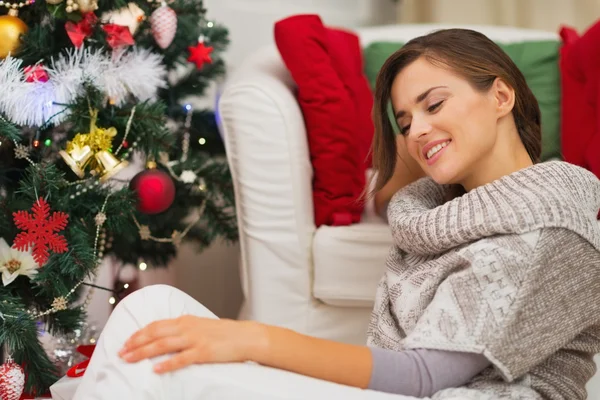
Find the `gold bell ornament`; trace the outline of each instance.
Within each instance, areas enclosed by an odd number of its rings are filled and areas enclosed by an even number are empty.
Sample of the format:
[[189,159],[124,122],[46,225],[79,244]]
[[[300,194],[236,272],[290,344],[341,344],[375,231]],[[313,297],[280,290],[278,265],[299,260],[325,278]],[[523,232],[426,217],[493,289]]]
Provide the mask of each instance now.
[[66,150],[61,150],[59,153],[63,159],[67,164],[80,179],[84,177],[86,168],[89,167],[93,174],[100,174],[100,181],[105,182],[128,165],[128,161],[119,161],[110,151],[112,144],[112,140],[117,133],[115,127],[107,128],[97,128],[96,123],[98,110],[93,110],[91,113],[90,132],[85,134],[78,133],[73,139],[67,143]]
[[94,154],[90,146],[84,142],[88,141],[85,135],[77,134],[73,141],[67,143],[66,151],[64,150],[59,151],[59,153],[63,159],[67,164],[80,179],[84,178],[85,173],[84,169],[92,159]]
[[5,59],[9,54],[14,55],[17,53],[21,43],[21,36],[25,34],[28,30],[27,25],[18,16],[18,7],[22,4],[28,6],[29,2],[26,3],[13,4],[5,3],[6,7],[16,7],[14,8],[10,8],[7,15],[0,16],[0,59]]
[[121,161],[116,158],[113,154],[106,150],[103,150],[95,154],[95,158],[98,164],[99,168],[103,173],[100,179],[101,182],[105,182],[111,178],[121,170],[128,165],[128,161]]

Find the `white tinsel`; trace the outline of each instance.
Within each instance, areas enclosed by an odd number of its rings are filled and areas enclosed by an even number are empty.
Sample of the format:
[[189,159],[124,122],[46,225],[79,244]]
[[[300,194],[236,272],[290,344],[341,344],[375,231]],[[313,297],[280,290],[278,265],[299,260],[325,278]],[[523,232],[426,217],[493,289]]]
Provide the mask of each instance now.
[[87,80],[100,90],[113,102],[118,105],[124,104],[130,95],[141,101],[154,99],[158,89],[166,86],[166,69],[162,63],[162,57],[147,50],[135,48],[127,52],[114,52],[108,55],[99,50],[92,50],[80,48],[62,54],[48,65],[44,66],[49,78],[48,82],[27,82],[19,59],[8,57],[0,62],[0,112],[15,124],[23,126],[40,126],[52,118],[52,123],[57,124],[63,121],[68,115],[68,109],[63,105],[70,104],[83,93],[83,83]]

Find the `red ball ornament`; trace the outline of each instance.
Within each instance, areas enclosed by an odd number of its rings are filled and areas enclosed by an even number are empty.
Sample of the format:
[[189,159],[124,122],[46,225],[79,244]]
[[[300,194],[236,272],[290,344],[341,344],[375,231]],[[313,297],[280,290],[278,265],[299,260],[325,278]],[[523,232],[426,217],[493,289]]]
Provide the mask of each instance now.
[[146,214],[158,214],[168,209],[174,201],[175,195],[175,186],[170,176],[162,170],[156,169],[148,169],[137,174],[130,182],[130,188],[138,194],[138,202],[137,206],[138,210]]
[[5,400],[19,400],[24,390],[25,376],[23,368],[9,357],[6,361],[0,368],[0,399]]

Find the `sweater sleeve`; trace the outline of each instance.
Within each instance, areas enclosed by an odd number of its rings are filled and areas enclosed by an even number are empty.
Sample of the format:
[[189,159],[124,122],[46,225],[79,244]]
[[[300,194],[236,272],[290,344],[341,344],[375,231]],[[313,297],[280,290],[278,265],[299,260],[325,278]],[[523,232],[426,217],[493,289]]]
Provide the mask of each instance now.
[[369,385],[369,389],[408,396],[421,397],[428,397],[443,389],[463,386],[491,364],[482,354],[422,349],[399,351],[370,347],[373,358],[373,369]]

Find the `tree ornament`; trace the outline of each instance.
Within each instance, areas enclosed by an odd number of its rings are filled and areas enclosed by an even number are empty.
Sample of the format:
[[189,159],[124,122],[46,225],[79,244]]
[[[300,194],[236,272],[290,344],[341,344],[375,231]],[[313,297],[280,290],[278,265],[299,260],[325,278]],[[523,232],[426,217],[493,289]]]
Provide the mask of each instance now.
[[23,393],[25,382],[25,374],[23,368],[18,364],[14,362],[10,356],[9,356],[5,362],[0,368],[0,400],[19,400]]
[[107,218],[105,213],[101,212],[100,212],[98,213],[97,213],[94,219],[97,226],[100,227],[104,224]]
[[209,54],[213,51],[213,47],[205,46],[203,41],[199,41],[199,42],[196,46],[192,46],[188,47],[190,54],[187,61],[195,63],[198,70],[202,69],[205,62],[212,63],[212,60]]
[[100,128],[96,126],[98,110],[92,110],[91,115],[90,128],[90,132],[85,134],[80,133],[76,134],[72,140],[67,142],[66,149],[58,152],[63,159],[76,175],[80,178],[85,177],[85,169],[89,166],[92,171],[96,174],[101,174],[100,181],[105,182],[128,165],[128,161],[120,161],[109,151],[112,147],[112,139],[116,136],[117,132],[114,127],[106,128]]
[[111,48],[115,49],[135,44],[135,42],[128,27],[114,24],[105,24],[102,28],[107,34],[106,38],[107,42]]
[[93,13],[85,13],[80,21],[76,23],[69,21],[65,23],[65,29],[70,39],[74,46],[78,48],[82,45],[84,40],[91,35],[93,31],[93,27],[97,22],[97,16]]
[[177,16],[174,10],[168,6],[165,2],[162,2],[161,6],[152,13],[149,20],[153,36],[156,42],[160,48],[165,49],[171,44],[175,36],[177,29]]
[[8,15],[0,16],[0,59],[6,58],[9,54],[13,55],[18,52],[18,50],[21,44],[21,36],[25,34],[28,30],[27,26],[21,19],[16,16],[17,9],[11,9]]
[[68,216],[65,212],[54,212],[50,216],[50,205],[41,197],[32,207],[32,214],[26,211],[22,210],[13,213],[15,226],[24,231],[17,234],[13,243],[13,248],[23,251],[28,251],[33,244],[33,257],[39,266],[43,266],[49,258],[49,250],[59,254],[68,251],[67,242],[64,236],[57,234],[67,226]]
[[52,303],[52,308],[58,311],[62,311],[67,309],[68,307],[68,303],[67,299],[63,296],[61,296],[54,299]]
[[31,83],[36,82],[47,82],[49,79],[48,73],[46,71],[43,65],[37,64],[33,66],[28,66],[24,68],[24,74],[27,82]]
[[4,239],[0,237],[0,272],[2,275],[2,282],[4,286],[6,286],[13,282],[19,275],[23,275],[29,277],[30,279],[37,274],[38,266],[32,255],[31,248],[27,251],[21,251],[10,247]]
[[67,0],[66,3],[65,11],[68,13],[71,13],[75,11],[79,10],[79,4],[77,3],[73,0]]
[[151,232],[148,226],[146,225],[141,225],[139,228],[139,235],[142,240],[149,240],[151,237]]
[[16,144],[14,148],[14,154],[16,159],[25,159],[29,157],[29,148],[25,146],[20,144]]
[[97,10],[98,8],[98,4],[97,0],[77,0],[78,7],[81,12],[84,13],[93,12]]
[[180,176],[180,180],[184,183],[189,184],[194,183],[197,178],[197,176],[193,171],[189,170],[183,170]]
[[170,176],[161,170],[157,169],[147,169],[137,174],[130,182],[130,188],[137,193],[138,199],[137,209],[146,214],[158,214],[168,209],[173,203],[175,196],[175,186]]
[[140,25],[146,18],[144,11],[135,3],[129,2],[127,6],[117,10],[105,12],[101,17],[102,22],[105,23],[115,24],[128,27],[130,31],[131,35],[135,35]]

